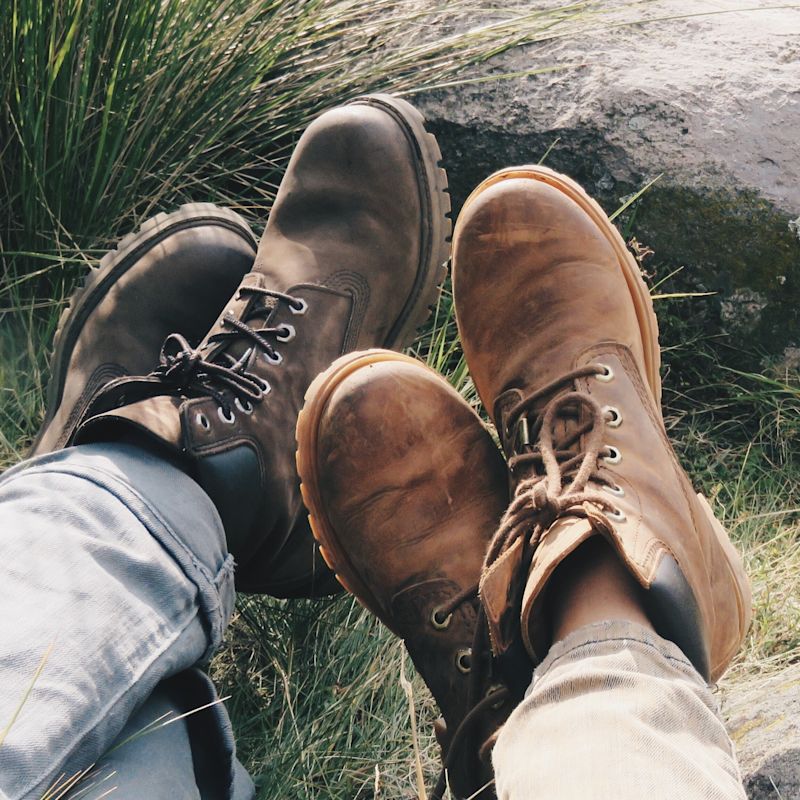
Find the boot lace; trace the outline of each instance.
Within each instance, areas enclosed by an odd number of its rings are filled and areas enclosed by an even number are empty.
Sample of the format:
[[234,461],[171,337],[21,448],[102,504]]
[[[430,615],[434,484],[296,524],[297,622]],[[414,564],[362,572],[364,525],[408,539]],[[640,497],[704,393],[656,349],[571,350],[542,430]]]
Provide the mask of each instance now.
[[[478,584],[465,589],[445,604],[436,608],[431,618],[435,625],[443,626],[459,606],[466,602],[478,604],[476,625],[469,654],[469,678],[467,704],[468,711],[456,729],[444,757],[443,767],[431,796],[431,800],[442,800],[448,785],[447,775],[455,763],[465,763],[477,749],[478,760],[484,759],[493,744],[494,736],[474,747],[474,737],[479,724],[492,710],[496,710],[510,698],[510,690],[501,683],[492,683],[484,690],[492,675],[493,658],[489,645],[484,609],[478,603]],[[472,796],[477,798],[488,785],[478,787]]]
[[[519,480],[512,500],[488,549],[483,570],[488,569],[521,538],[526,538],[520,575],[526,576],[536,547],[544,534],[556,520],[567,512],[571,515],[582,517],[587,515],[584,503],[591,503],[612,514],[616,511],[608,496],[586,486],[590,483],[603,487],[616,488],[612,480],[603,472],[600,462],[619,455],[616,449],[603,444],[606,420],[615,410],[602,408],[591,395],[576,390],[554,395],[531,425],[528,418],[530,409],[542,400],[582,377],[611,375],[610,368],[602,364],[593,364],[572,371],[555,381],[524,397],[509,410],[506,425],[507,433],[516,440],[521,451],[509,458],[509,467],[513,475],[525,467],[531,470],[532,476]],[[562,436],[555,439],[554,430],[558,422],[565,422]]]
[[[244,286],[239,289],[240,295],[262,296],[266,301],[249,310],[246,322],[228,311],[221,319],[222,330],[212,335],[201,347],[195,348],[180,333],[169,334],[162,347],[158,365],[150,374],[180,393],[210,397],[218,404],[223,417],[233,420],[232,401],[247,413],[271,391],[270,384],[252,371],[253,349],[260,350],[271,364],[281,364],[282,357],[271,340],[288,341],[295,335],[294,328],[287,324],[269,326],[268,322],[279,302],[286,302],[293,314],[303,314],[307,309],[306,300],[280,292],[253,286]],[[244,339],[253,343],[237,358],[218,346],[231,344]],[[258,328],[254,322],[259,317],[263,317],[262,323]]]
[[[614,457],[614,449],[602,443],[606,420],[617,411],[600,407],[591,395],[577,391],[562,391],[578,379],[591,376],[610,377],[612,371],[604,364],[593,364],[572,371],[520,400],[509,410],[505,424],[507,438],[516,444],[508,463],[512,474],[526,470],[531,476],[519,480],[514,495],[487,550],[483,570],[488,569],[521,538],[526,539],[518,579],[525,580],[536,548],[550,526],[563,514],[586,517],[585,503],[590,503],[609,513],[615,513],[611,500],[600,491],[588,488],[589,483],[614,490],[618,488],[600,465],[601,459]],[[474,754],[474,735],[477,725],[487,714],[512,698],[512,691],[503,684],[492,684],[481,698],[482,688],[489,680],[496,662],[490,647],[485,609],[481,603],[472,645],[472,665],[466,714],[453,735],[431,800],[441,800],[447,785],[447,772],[452,765]],[[461,603],[478,599],[478,585],[465,590],[434,612],[435,619],[445,620]],[[477,748],[479,758],[485,758],[498,735],[496,731]],[[533,408],[549,398],[532,425],[529,419]],[[557,439],[553,432],[560,422],[562,433]],[[473,796],[479,796],[485,787],[479,787]],[[521,598],[521,592],[515,591],[510,596]]]

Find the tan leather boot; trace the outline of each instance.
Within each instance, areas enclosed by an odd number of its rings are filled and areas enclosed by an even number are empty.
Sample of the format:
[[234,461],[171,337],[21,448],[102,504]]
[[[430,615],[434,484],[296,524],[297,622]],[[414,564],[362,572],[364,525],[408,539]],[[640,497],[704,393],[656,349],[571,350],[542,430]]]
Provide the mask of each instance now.
[[[486,629],[478,617],[477,584],[488,541],[508,502],[507,475],[503,458],[476,414],[452,387],[432,370],[407,357],[380,349],[341,357],[312,383],[297,425],[297,459],[303,495],[323,555],[345,588],[405,642],[408,652],[441,708],[447,726],[438,728],[451,788],[459,798],[493,796],[488,758],[481,761],[477,753],[511,711],[511,699],[492,674],[492,664],[477,661],[472,654],[476,641],[485,642]],[[480,705],[471,715],[474,724],[462,725],[469,711]],[[487,657],[489,648],[478,644],[478,649]]]
[[247,591],[263,591],[284,597],[329,592],[336,583],[315,550],[301,501],[294,457],[296,416],[311,380],[342,353],[375,345],[399,348],[411,338],[436,296],[449,250],[449,200],[437,142],[425,129],[421,115],[403,100],[373,95],[320,115],[300,138],[282,182],[254,266],[198,350],[176,336],[166,341],[160,367],[144,379],[118,381],[91,410],[94,417],[84,422],[77,441],[119,435],[120,428],[137,430],[186,460],[186,467],[210,496],[221,515],[231,552],[238,558],[237,588]]
[[58,323],[44,420],[30,454],[37,455],[65,447],[90,402],[110,380],[126,375],[137,375],[150,370],[157,359],[165,336],[179,330],[186,339],[197,344],[220,314],[226,299],[253,265],[257,243],[247,223],[235,212],[206,203],[193,203],[169,214],[161,213],[143,223],[138,231],[123,238],[88,274],[82,287],[73,294]]
[[458,222],[454,244],[454,290],[458,324],[468,365],[476,386],[500,433],[517,490],[489,551],[480,587],[496,653],[502,653],[520,635],[533,661],[540,661],[551,643],[547,599],[548,578],[565,557],[591,536],[605,536],[641,587],[643,607],[659,633],[678,645],[706,679],[718,679],[742,642],[750,620],[750,590],[739,558],[705,499],[693,491],[668,442],[660,411],[659,353],[656,320],[638,266],[604,212],[572,180],[544,168],[531,166],[503,170],[483,182],[467,200]]

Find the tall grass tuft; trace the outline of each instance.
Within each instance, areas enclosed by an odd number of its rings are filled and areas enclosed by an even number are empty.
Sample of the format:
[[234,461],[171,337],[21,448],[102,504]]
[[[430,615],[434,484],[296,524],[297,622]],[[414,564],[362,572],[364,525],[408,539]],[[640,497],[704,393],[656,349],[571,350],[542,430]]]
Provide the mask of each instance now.
[[548,12],[505,14],[476,29],[453,29],[452,23],[480,6],[459,0],[442,5],[396,0],[168,0],[10,0],[0,19],[0,234],[3,276],[34,278],[70,270],[71,258],[86,264],[95,252],[147,215],[188,199],[222,201],[263,221],[293,139],[317,111],[360,93],[379,90],[400,92],[467,76],[469,65],[518,43],[548,36],[593,10],[597,3],[580,1]]
[[[582,0],[544,11],[531,11],[524,6],[487,12],[477,0],[426,3],[411,0],[195,0],[8,0],[0,17],[0,346],[3,387],[0,397],[0,468],[22,456],[42,415],[41,396],[47,370],[46,357],[59,311],[77,279],[111,244],[156,211],[170,210],[183,201],[212,201],[236,208],[258,227],[263,224],[292,145],[311,117],[321,110],[364,92],[381,91],[400,93],[471,78],[471,65],[518,44],[563,34],[603,11],[599,0]],[[532,73],[548,65],[532,64]]]

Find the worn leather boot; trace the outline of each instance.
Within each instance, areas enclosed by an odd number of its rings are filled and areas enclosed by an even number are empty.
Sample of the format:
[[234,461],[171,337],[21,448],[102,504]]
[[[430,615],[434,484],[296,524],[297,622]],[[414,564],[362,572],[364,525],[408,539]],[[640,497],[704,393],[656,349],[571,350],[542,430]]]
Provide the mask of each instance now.
[[[514,707],[507,689],[497,684],[492,663],[473,658],[473,646],[488,656],[477,600],[477,584],[487,545],[508,500],[507,472],[502,456],[474,411],[446,381],[422,364],[400,354],[375,349],[342,357],[312,383],[297,425],[297,460],[303,496],[323,555],[343,586],[404,641],[411,657],[434,696],[445,718],[437,727],[451,789],[457,797],[494,797],[487,747],[482,761],[477,754]],[[441,797],[444,781],[433,796]],[[472,708],[471,723],[463,723]]]
[[288,597],[327,593],[337,585],[315,549],[302,505],[296,469],[294,433],[298,411],[311,380],[342,353],[371,346],[401,347],[411,338],[435,298],[449,252],[449,200],[437,142],[425,129],[421,115],[404,100],[372,95],[320,115],[300,138],[280,187],[254,266],[198,349],[175,335],[166,341],[159,367],[148,377],[118,381],[94,404],[78,435],[77,441],[118,436],[121,429],[137,431],[179,458],[216,504],[225,528],[229,548],[238,560],[237,588]]
[[520,635],[534,663],[542,658],[552,641],[547,598],[548,581],[558,565],[590,536],[604,536],[640,586],[643,606],[658,633],[677,644],[706,679],[717,680],[739,648],[750,620],[750,590],[740,560],[704,497],[695,494],[668,441],[660,411],[659,353],[655,315],[637,264],[603,211],[571,180],[543,167],[505,169],[483,182],[467,200],[458,222],[454,244],[454,291],[458,324],[468,365],[481,398],[497,426],[515,484],[515,495],[487,554],[480,590],[496,653],[503,653]]
[[37,455],[62,448],[70,440],[82,415],[95,397],[109,381],[124,375],[137,375],[152,369],[167,334],[178,330],[190,341],[198,343],[222,310],[225,300],[253,265],[257,243],[247,223],[235,212],[206,203],[187,204],[171,214],[161,213],[143,223],[138,231],[123,238],[114,250],[106,254],[72,296],[58,323],[48,391],[45,417],[30,454]]

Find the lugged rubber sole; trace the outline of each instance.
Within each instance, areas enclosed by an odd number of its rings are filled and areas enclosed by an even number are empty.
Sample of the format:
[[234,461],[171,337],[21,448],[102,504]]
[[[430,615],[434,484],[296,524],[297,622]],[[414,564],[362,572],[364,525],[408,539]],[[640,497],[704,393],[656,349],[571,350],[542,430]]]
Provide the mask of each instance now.
[[296,460],[302,498],[308,513],[310,527],[324,560],[345,590],[356,597],[360,603],[398,635],[391,620],[384,613],[382,608],[349,560],[345,551],[339,544],[335,530],[327,516],[324,504],[318,490],[319,482],[317,476],[317,445],[320,422],[331,396],[340,384],[355,372],[374,363],[397,362],[414,365],[423,369],[430,369],[422,363],[401,353],[379,349],[372,349],[364,351],[349,353],[339,358],[327,369],[317,376],[306,391],[304,406],[299,414],[296,429],[297,447]]
[[46,414],[30,452],[34,455],[41,440],[57,413],[62,400],[67,373],[73,350],[86,319],[116,283],[141,256],[145,252],[160,243],[166,237],[178,231],[211,224],[231,230],[252,246],[255,258],[257,242],[249,226],[241,216],[230,210],[208,203],[189,203],[170,213],[158,213],[141,224],[138,230],[123,237],[112,250],[105,254],[98,264],[90,268],[81,285],[73,292],[59,318],[54,339],[54,350],[50,361],[51,373],[46,400]]
[[659,408],[661,403],[660,352],[658,341],[658,325],[651,298],[637,262],[629,251],[620,233],[597,202],[574,180],[549,168],[537,165],[525,165],[501,170],[491,175],[477,186],[465,201],[462,212],[486,189],[504,180],[525,178],[543,182],[560,191],[582,208],[604,234],[616,253],[626,281],[635,310],[641,333],[645,362],[646,378]]
[[392,349],[406,345],[413,339],[418,328],[427,320],[436,301],[446,276],[452,238],[451,202],[446,172],[442,165],[442,156],[436,137],[427,130],[424,116],[412,105],[406,101],[389,95],[375,94],[356,98],[351,102],[374,106],[390,114],[404,131],[410,146],[416,157],[420,191],[420,204],[427,212],[429,225],[423,227],[423,236],[421,265],[406,304],[383,342],[384,347]]

